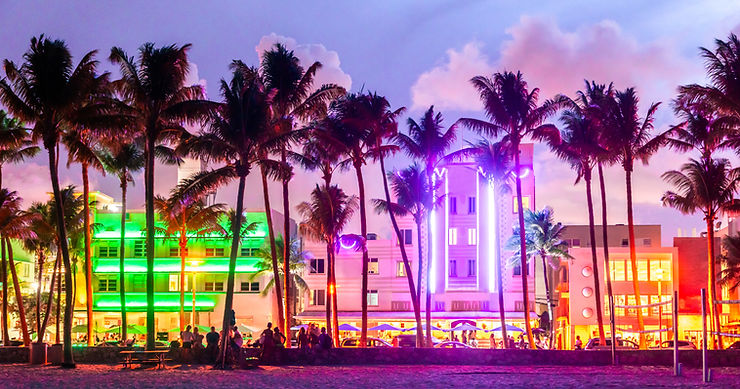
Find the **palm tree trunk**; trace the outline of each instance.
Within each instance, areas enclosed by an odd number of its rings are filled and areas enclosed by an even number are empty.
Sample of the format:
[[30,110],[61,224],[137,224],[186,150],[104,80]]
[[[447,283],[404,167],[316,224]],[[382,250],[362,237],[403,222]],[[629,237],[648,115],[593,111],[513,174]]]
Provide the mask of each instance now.
[[368,272],[369,258],[367,248],[367,223],[365,203],[365,194],[364,183],[360,164],[355,164],[356,175],[358,183],[361,230],[361,235],[363,239],[362,266],[362,279],[361,302],[362,311],[361,322],[361,328],[360,347],[366,347],[367,343],[368,313]]
[[[185,289],[185,259],[186,261],[185,252],[185,248],[187,243],[186,232],[184,228],[181,228],[179,240],[180,268],[180,281],[179,290],[180,294],[179,317],[180,331],[183,332],[185,331],[185,315],[184,311]],[[183,213],[182,222],[182,226],[184,226],[185,211]]]
[[[333,301],[331,295],[335,293],[333,290],[332,277],[332,255],[333,247],[332,243],[327,242],[326,252],[327,256],[326,263],[326,282],[327,284],[326,289],[325,296],[326,323],[327,333],[333,334],[332,329],[332,305]],[[339,340],[335,339],[335,343]]]
[[[504,266],[501,247],[501,236],[500,228],[497,227],[495,233],[495,254],[498,265],[497,272],[496,270],[498,299],[499,307],[500,323],[502,330],[502,344],[504,349],[509,348],[506,320],[506,313],[504,300],[503,275],[502,275]],[[500,226],[500,216],[497,204],[490,204],[488,205],[494,209],[494,217],[496,222],[496,226]],[[501,188],[494,185],[494,189],[497,193],[501,193]]]
[[[631,269],[636,305],[641,305],[641,300],[639,286],[636,253],[635,241],[634,224],[632,206],[632,194],[631,169],[625,169],[625,174],[627,194],[627,206],[628,228],[628,233],[630,252]],[[644,322],[642,308],[637,308],[638,328],[639,332],[644,330]],[[643,350],[646,346],[645,335],[641,332],[639,335],[639,347]]]
[[51,309],[53,304],[54,291],[57,278],[60,274],[60,255],[58,252],[56,258],[52,272],[52,276],[49,289],[49,293],[47,299],[45,310],[44,318],[41,325],[41,329],[40,333],[42,337],[45,333],[51,313]]
[[[591,245],[591,250],[594,285],[594,294],[600,344],[606,344],[606,338],[604,328],[601,291],[600,286],[601,279],[599,271],[596,244],[594,214],[591,184],[591,172],[590,168],[584,172],[584,178],[586,189],[589,224],[589,230]],[[609,273],[608,267],[604,272]]]
[[[720,311],[716,303],[717,299],[716,276],[715,262],[716,262],[714,246],[714,215],[710,215],[707,219],[707,233],[708,255],[708,267],[709,275],[708,279],[711,302],[710,303],[710,318],[713,318],[714,327],[716,332],[721,332],[720,321]],[[713,345],[714,349],[719,350],[723,348],[721,336],[717,335],[712,337]]]
[[[384,159],[382,154],[379,159],[381,171],[383,179],[383,183],[385,198],[388,205],[388,213],[398,241],[401,253],[407,280],[409,287],[409,291],[414,311],[415,319],[417,323],[416,337],[417,341],[417,347],[422,347],[423,341],[423,333],[421,323],[421,318],[420,309],[417,297],[412,271],[408,260],[408,256],[406,251],[404,238],[399,227],[391,206],[391,198],[388,186],[387,177],[385,172]],[[417,230],[420,230],[420,225],[417,223]],[[428,332],[431,327],[428,327]]]
[[155,140],[153,136],[149,134],[147,136],[145,152],[145,201],[146,223],[146,239],[145,237],[147,274],[146,281],[146,296],[147,304],[146,315],[147,325],[146,350],[155,350],[155,329],[154,296],[154,229],[155,225],[154,196],[154,158]]
[[517,142],[514,153],[515,159],[516,186],[517,204],[520,236],[521,270],[522,288],[524,307],[524,314],[526,333],[530,349],[536,349],[533,339],[530,318],[530,310],[529,306],[530,302],[528,291],[527,272],[527,262],[526,241],[524,221],[524,213],[522,195],[522,191],[520,175],[520,156],[519,145]]
[[[284,231],[283,260],[284,290],[285,320],[285,334],[290,335],[291,318],[290,289],[291,285],[290,278],[290,244],[291,240],[290,227],[290,215],[289,192],[289,179],[282,180],[283,220]],[[287,151],[284,145],[281,151],[281,162],[287,165]],[[286,348],[290,348],[291,343],[289,338],[285,345]]]
[[239,174],[239,179],[235,218],[232,228],[232,239],[229,263],[229,270],[227,280],[227,287],[224,306],[224,310],[222,328],[222,335],[220,339],[220,352],[218,364],[223,368],[225,367],[226,359],[227,342],[231,327],[231,315],[235,285],[235,271],[237,259],[237,253],[241,239],[241,232],[243,208],[246,179],[246,173]]
[[121,174],[120,181],[122,199],[120,245],[119,270],[119,284],[121,312],[121,323],[122,339],[125,343],[127,339],[127,325],[125,276],[125,245],[126,217],[127,209],[126,205],[127,197],[127,170],[124,168]]
[[[423,273],[424,269],[423,265],[422,228],[422,220],[416,221],[417,229],[417,244],[418,248],[417,250],[418,256],[417,273],[416,294],[416,298],[415,303],[419,310],[419,316],[421,320],[421,286],[423,279]],[[416,326],[420,331],[424,331],[420,324]],[[422,339],[422,343],[420,347],[424,345],[424,339]],[[422,323],[420,319],[418,323]]]
[[90,217],[89,196],[89,185],[88,164],[83,162],[82,164],[83,200],[84,245],[86,285],[86,296],[87,332],[88,346],[94,346],[92,335],[93,323],[93,312],[92,308],[93,302],[92,274],[91,245]]
[[62,291],[61,274],[57,278],[56,282],[57,282],[56,298],[55,333],[55,343],[58,344],[60,343],[61,336],[60,336],[61,308],[61,295]]
[[24,346],[29,347],[30,345],[30,337],[26,319],[23,296],[15,267],[11,242],[9,238],[6,238],[8,250],[8,257],[10,270],[12,277],[18,308],[18,312],[23,338]]
[[[602,225],[603,245],[605,270],[607,283],[607,293],[610,301],[613,296],[611,274],[611,268],[609,260],[608,231],[607,214],[606,191],[602,165],[600,162],[597,164],[598,168],[600,186],[602,217]],[[611,312],[609,313],[613,314],[615,313]]]
[[553,333],[552,329],[553,327],[552,323],[554,322],[553,315],[552,294],[548,277],[548,269],[549,267],[546,258],[543,254],[541,257],[543,268],[543,278],[546,295],[547,307],[551,325],[550,324],[549,344],[551,349],[552,347]]
[[267,175],[264,167],[261,167],[261,173],[266,219],[268,230],[268,234],[270,242],[270,248],[272,260],[274,287],[277,302],[278,314],[277,326],[282,330],[284,327],[284,314],[282,294],[277,256],[277,252],[275,242],[275,236],[273,226],[268,188]]
[[[58,165],[56,155],[56,145],[52,145],[55,147],[49,147],[49,163],[51,180],[57,215],[57,234],[64,268],[65,282],[66,288],[70,290],[72,283],[72,272],[68,246],[66,228],[64,222],[65,220],[61,194],[58,177]],[[72,335],[71,331],[74,308],[73,296],[72,293],[65,293],[65,304],[63,355],[63,367],[71,368],[75,367],[72,351]]]
[[[437,198],[432,198],[432,209],[426,211],[427,243],[426,267],[425,300],[425,320],[427,329],[426,336],[426,343],[427,347],[432,347],[431,316],[431,283],[437,281],[431,279],[431,267],[432,255],[431,257],[433,241],[432,243],[431,213]],[[434,197],[436,196],[433,183],[433,165],[427,165],[427,182],[432,192]],[[420,302],[421,297],[417,296]]]
[[35,308],[36,322],[36,326],[37,342],[40,343],[44,340],[40,337],[41,331],[41,314],[40,310],[41,304],[41,290],[43,270],[45,260],[43,250],[39,250],[38,255],[38,267],[36,277],[36,303]]
[[1,255],[0,266],[3,266],[0,270],[0,275],[2,283],[2,323],[3,341],[3,345],[8,346],[10,345],[10,341],[8,325],[9,325],[8,314],[8,300],[7,273],[6,244],[5,239],[0,239],[0,246]]

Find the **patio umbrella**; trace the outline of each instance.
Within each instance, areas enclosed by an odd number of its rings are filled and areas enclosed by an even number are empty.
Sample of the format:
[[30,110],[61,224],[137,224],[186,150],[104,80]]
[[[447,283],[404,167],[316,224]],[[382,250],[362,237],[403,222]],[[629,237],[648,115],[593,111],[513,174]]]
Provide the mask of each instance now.
[[[442,329],[433,325],[432,324],[431,329],[434,331],[446,331]],[[413,328],[403,329],[404,332],[411,331],[416,331],[416,327],[411,327]],[[422,324],[422,329],[425,330],[426,330],[426,325],[424,324]]]
[[360,329],[349,324],[346,323],[344,324],[339,325],[338,330],[341,331],[350,331],[359,332],[360,330]]
[[444,330],[447,332],[458,331],[483,331],[482,329],[476,326],[472,325],[468,323],[464,323],[448,330]]
[[370,331],[401,331],[401,329],[396,327],[389,324],[383,324],[367,329]]
[[[128,325],[127,328],[127,333],[130,334],[135,334],[142,335],[147,333],[146,328],[146,327],[138,325]],[[104,331],[102,332],[111,333],[117,333],[122,332],[122,330],[120,326],[116,326],[111,328]]]
[[[524,332],[523,330],[519,328],[512,325],[507,324],[506,327],[507,332]],[[495,332],[500,331],[503,329],[501,327],[497,327],[486,332]]]
[[306,324],[299,324],[301,325],[297,325],[290,328],[290,330],[298,331],[303,328],[304,329],[308,329],[308,325]]
[[[87,331],[88,326],[84,324],[80,324],[82,325],[76,325],[72,327],[71,332],[74,333],[86,333]],[[107,331],[103,328],[93,327],[93,331],[97,333],[101,333]]]
[[240,332],[245,333],[245,332],[254,333],[261,333],[261,330],[257,328],[250,326],[249,326],[242,324],[238,324],[238,328]]

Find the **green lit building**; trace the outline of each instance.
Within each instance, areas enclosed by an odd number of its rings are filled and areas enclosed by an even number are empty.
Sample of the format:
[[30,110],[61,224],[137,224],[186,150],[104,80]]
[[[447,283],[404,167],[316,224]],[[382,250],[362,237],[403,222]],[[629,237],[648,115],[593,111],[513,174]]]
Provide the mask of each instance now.
[[[128,320],[129,324],[146,325],[146,293],[145,214],[143,210],[131,210],[126,216],[124,280],[119,279],[121,206],[110,197],[99,192],[91,193],[91,200],[95,201],[94,220],[100,227],[94,232],[92,241],[93,285],[93,306],[95,327],[108,327],[120,324],[120,284],[125,283]],[[191,318],[194,298],[195,304],[195,323],[208,326],[219,324],[222,317],[231,244],[231,240],[220,235],[189,238],[186,256],[185,305],[186,323],[194,323]],[[258,228],[243,239],[240,245],[237,260],[234,306],[237,322],[252,327],[260,328],[277,316],[275,300],[272,289],[264,296],[260,293],[271,277],[267,276],[251,279],[251,275],[257,271],[260,259],[256,257],[256,251],[269,239],[265,212],[260,210],[250,210],[246,212],[247,222],[258,222]],[[180,254],[177,239],[157,236],[155,240],[154,286],[155,292],[155,328],[161,333],[178,327]],[[84,273],[77,276],[76,322],[85,323],[85,297]],[[272,220],[283,221],[282,214],[272,210]],[[280,228],[276,228],[276,236],[281,235]]]

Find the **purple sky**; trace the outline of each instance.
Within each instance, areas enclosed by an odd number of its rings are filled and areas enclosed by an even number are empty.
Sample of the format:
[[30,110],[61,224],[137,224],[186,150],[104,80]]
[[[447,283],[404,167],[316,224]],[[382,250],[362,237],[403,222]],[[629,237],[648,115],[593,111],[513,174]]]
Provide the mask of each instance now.
[[[724,38],[740,24],[740,3],[729,1],[696,2],[684,1],[624,1],[605,4],[589,1],[548,1],[533,3],[478,1],[270,2],[136,1],[120,2],[77,1],[57,2],[30,1],[4,3],[0,18],[0,57],[19,62],[32,36],[41,34],[66,40],[76,58],[88,50],[98,49],[103,70],[116,71],[105,59],[112,45],[121,46],[133,55],[139,45],[150,40],[157,44],[192,43],[193,82],[205,82],[210,98],[218,99],[217,79],[228,76],[227,63],[238,58],[250,64],[258,64],[258,52],[278,41],[286,43],[305,62],[319,60],[325,65],[319,75],[319,82],[335,82],[353,90],[368,89],[386,95],[394,107],[407,106],[409,115],[416,118],[432,103],[443,112],[448,126],[461,116],[480,116],[480,103],[467,81],[471,76],[503,70],[521,70],[531,86],[540,86],[542,99],[558,93],[573,94],[586,78],[603,82],[614,81],[617,88],[636,86],[642,99],[643,111],[652,100],[665,102],[658,113],[657,128],[662,130],[675,120],[668,104],[679,84],[704,81],[702,63],[697,54],[699,46],[713,47],[713,38]],[[660,195],[668,188],[659,177],[662,172],[679,167],[689,157],[662,150],[648,168],[638,167],[634,178],[636,223],[662,223],[665,245],[678,230],[702,229],[700,216],[685,217],[659,204]],[[583,185],[573,186],[574,174],[542,147],[536,146],[537,206],[553,205],[558,219],[566,223],[586,223]],[[45,154],[25,164],[6,168],[5,183],[28,201],[44,200],[49,187]],[[608,174],[608,198],[611,223],[626,222],[623,171],[613,167]],[[292,186],[292,204],[303,201],[317,180],[315,175],[299,174]],[[176,182],[175,168],[157,167],[157,192],[166,193]],[[116,179],[95,174],[91,180],[93,188],[120,198]],[[251,179],[246,203],[253,208],[261,207],[259,180]],[[143,207],[143,184],[139,175],[128,206]],[[64,184],[81,183],[78,166],[62,172]],[[231,186],[220,190],[218,201],[233,204],[236,190]],[[349,174],[336,179],[345,190],[355,192],[354,176]],[[370,230],[380,232],[387,219],[373,216]],[[380,182],[378,166],[367,167],[367,180]],[[383,196],[378,184],[370,183],[369,198]],[[392,165],[402,168],[408,161],[397,156]],[[276,205],[281,200],[277,186],[271,189]],[[462,134],[461,139],[475,139],[471,134]]]

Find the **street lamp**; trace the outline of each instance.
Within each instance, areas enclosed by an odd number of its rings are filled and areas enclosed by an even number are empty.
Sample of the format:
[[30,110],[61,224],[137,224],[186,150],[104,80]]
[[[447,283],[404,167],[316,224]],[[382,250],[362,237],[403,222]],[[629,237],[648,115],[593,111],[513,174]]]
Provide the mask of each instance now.
[[196,325],[196,319],[195,321],[196,310],[196,267],[201,265],[203,261],[194,259],[188,261],[191,267],[192,279],[191,289],[192,291],[192,306],[191,319],[193,323],[193,327],[197,326]]

